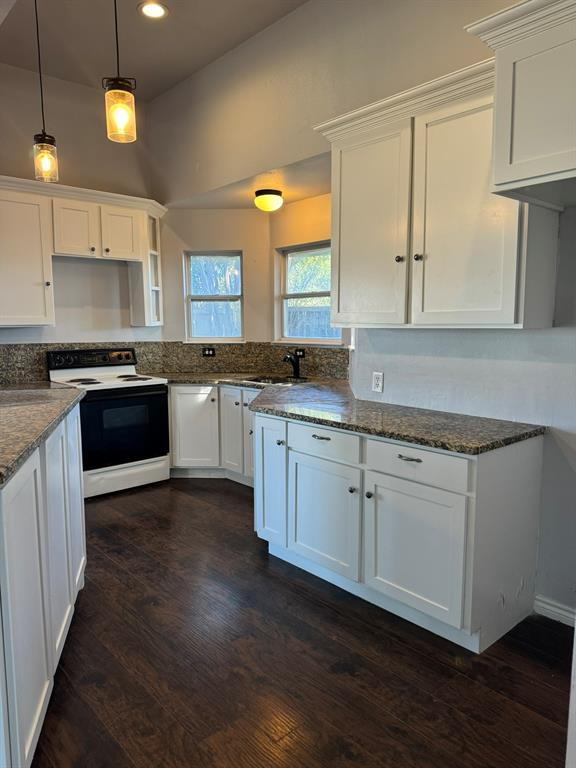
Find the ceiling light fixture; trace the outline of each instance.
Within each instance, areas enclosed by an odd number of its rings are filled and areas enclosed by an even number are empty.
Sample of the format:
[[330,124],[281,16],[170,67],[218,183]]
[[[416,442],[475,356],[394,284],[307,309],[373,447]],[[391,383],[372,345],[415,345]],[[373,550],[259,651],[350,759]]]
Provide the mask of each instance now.
[[133,142],[137,140],[135,101],[133,93],[136,87],[136,80],[132,78],[120,77],[120,70],[117,0],[114,0],[114,10],[115,30],[117,73],[115,77],[104,78],[102,84],[105,91],[105,101],[107,132],[108,139],[114,142],[123,143]]
[[147,2],[143,2],[138,6],[141,13],[148,18],[157,19],[164,18],[168,13],[168,8],[161,3],[151,0],[147,0]]
[[38,66],[41,113],[42,119],[42,132],[34,135],[34,144],[33,153],[34,159],[35,179],[47,182],[58,182],[59,175],[58,170],[58,163],[56,142],[54,137],[46,133],[45,126],[44,99],[39,26],[38,15],[37,0],[34,0]]
[[254,203],[257,208],[265,212],[273,212],[281,208],[284,203],[281,190],[271,189],[260,189],[255,192]]

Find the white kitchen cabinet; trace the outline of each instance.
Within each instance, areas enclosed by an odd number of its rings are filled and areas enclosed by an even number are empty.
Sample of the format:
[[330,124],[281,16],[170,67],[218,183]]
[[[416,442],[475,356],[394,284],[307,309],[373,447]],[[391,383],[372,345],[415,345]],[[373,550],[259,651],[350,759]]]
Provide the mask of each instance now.
[[360,469],[293,451],[289,451],[288,493],[288,548],[312,561],[353,581],[358,581],[360,564],[361,486],[361,474]]
[[220,423],[222,452],[221,457],[221,463],[223,468],[239,474],[243,474],[244,462],[244,454],[242,392],[241,388],[224,386],[220,390]]
[[80,407],[76,406],[68,415],[65,420],[66,442],[66,469],[68,520],[69,542],[69,562],[70,578],[72,586],[73,601],[84,584],[84,575],[86,559],[85,509],[84,504],[81,438]]
[[143,247],[146,241],[147,218],[145,212],[131,208],[124,208],[119,206],[101,205],[102,254],[106,258],[125,260],[142,261],[144,252]]
[[248,477],[252,478],[254,474],[254,413],[249,410],[249,405],[259,394],[258,390],[243,389],[242,394],[243,416],[243,436],[244,458],[244,470],[243,474]]
[[332,198],[334,226],[332,236],[332,322],[339,324],[401,324],[406,322],[407,276],[412,131],[410,119],[383,128],[344,136],[333,145]]
[[57,255],[65,255],[91,257],[102,255],[100,208],[99,204],[77,199],[54,198],[53,203],[54,252]]
[[255,529],[259,537],[284,548],[287,543],[287,449],[286,445],[287,435],[287,426],[284,420],[257,415],[254,421],[254,471],[255,487],[254,496],[255,518]]
[[367,472],[365,476],[364,529],[365,583],[372,588],[457,628],[462,626],[464,598],[464,575],[467,521],[466,517],[467,501],[465,496],[374,472]]
[[2,624],[6,680],[11,768],[26,768],[30,766],[52,688],[52,681],[49,634],[49,607],[45,601],[43,539],[45,535],[44,509],[39,451],[37,449],[0,492],[0,581]]
[[[355,327],[397,327],[510,328],[551,327],[553,318],[558,222],[557,211],[530,208],[491,193],[492,141],[493,62],[489,60],[317,126],[332,142],[333,184],[333,247],[332,320],[335,325]],[[405,311],[406,296],[411,295],[410,312]],[[413,150],[409,149],[412,124],[414,135]]]
[[172,466],[177,467],[218,467],[220,463],[220,451],[218,405],[218,387],[181,385],[170,387]]
[[467,30],[481,39],[496,51],[496,102],[494,132],[494,169],[493,178],[495,191],[525,199],[561,205],[576,205],[576,100],[567,96],[576,92],[576,3],[572,0],[532,0],[512,7],[468,26]]
[[45,599],[49,607],[50,671],[54,672],[60,657],[73,613],[75,597],[76,597],[71,568],[69,499],[67,473],[67,456],[68,452],[65,422],[62,421],[41,447],[42,472],[45,507],[45,540],[43,549],[45,562]]
[[39,195],[0,189],[0,326],[31,326],[54,325],[54,300],[52,280],[52,231],[50,199]]

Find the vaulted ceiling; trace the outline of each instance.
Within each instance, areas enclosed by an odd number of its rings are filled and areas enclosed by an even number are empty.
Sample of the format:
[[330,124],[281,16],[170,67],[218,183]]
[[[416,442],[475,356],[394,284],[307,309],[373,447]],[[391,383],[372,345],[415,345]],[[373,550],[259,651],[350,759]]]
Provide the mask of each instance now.
[[[155,21],[145,18],[138,10],[139,0],[118,0],[122,75],[138,78],[138,96],[148,101],[167,90],[303,4],[307,0],[162,0],[169,9],[167,18]],[[115,55],[113,17],[113,0],[38,0],[42,40],[43,65],[46,73],[62,79],[96,87],[100,87],[102,77],[115,74]],[[35,71],[37,67],[33,9],[33,0],[0,0],[0,62],[21,68]]]

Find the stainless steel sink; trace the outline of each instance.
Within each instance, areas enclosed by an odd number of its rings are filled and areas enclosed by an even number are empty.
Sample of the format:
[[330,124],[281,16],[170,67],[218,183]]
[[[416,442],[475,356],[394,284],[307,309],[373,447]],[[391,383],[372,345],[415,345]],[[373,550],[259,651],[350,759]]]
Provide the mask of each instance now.
[[260,377],[251,377],[245,380],[263,384],[272,384],[290,386],[307,381],[306,377],[295,378],[288,376],[264,376]]

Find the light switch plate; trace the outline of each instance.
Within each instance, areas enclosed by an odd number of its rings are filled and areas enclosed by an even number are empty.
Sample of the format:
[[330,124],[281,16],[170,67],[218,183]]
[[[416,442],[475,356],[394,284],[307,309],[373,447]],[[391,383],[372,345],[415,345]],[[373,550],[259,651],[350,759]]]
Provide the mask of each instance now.
[[383,376],[383,372],[372,372],[372,391],[382,393],[383,391],[383,383],[384,385]]

